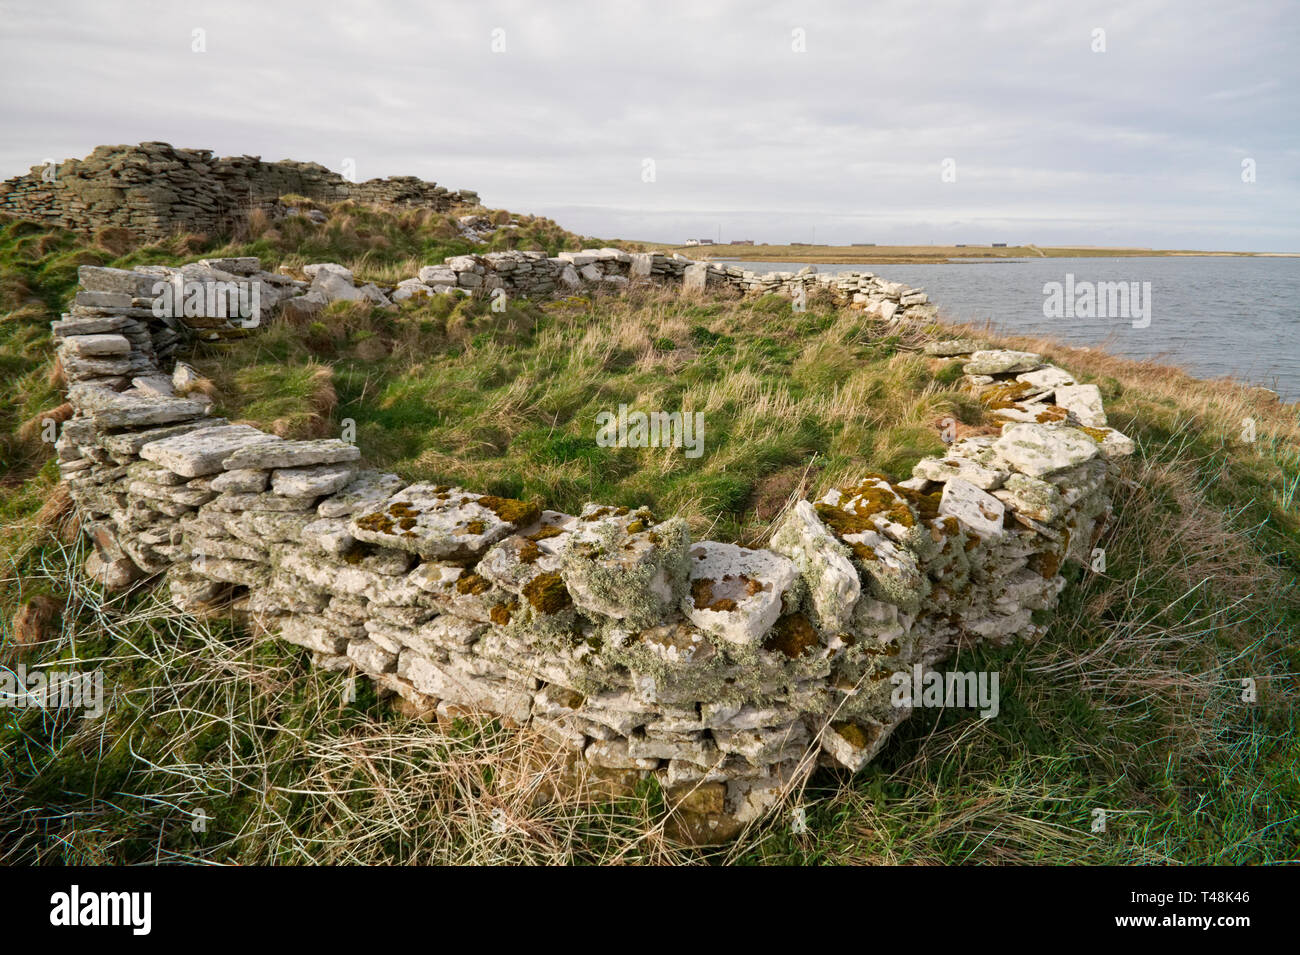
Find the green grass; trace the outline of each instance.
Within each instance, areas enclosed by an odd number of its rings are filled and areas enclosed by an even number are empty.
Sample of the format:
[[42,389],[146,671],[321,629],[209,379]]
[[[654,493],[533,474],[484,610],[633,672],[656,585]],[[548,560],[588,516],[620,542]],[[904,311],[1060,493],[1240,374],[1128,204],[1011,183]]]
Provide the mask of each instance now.
[[[238,236],[228,237],[182,235],[140,247],[130,247],[117,230],[104,230],[94,240],[0,214],[0,374],[6,386],[0,390],[0,487],[24,480],[50,453],[40,442],[39,419],[62,403],[60,384],[51,375],[54,348],[48,326],[67,306],[76,285],[79,265],[102,265],[123,268],[144,264],[180,264],[206,257],[256,255],[266,264],[298,267],[309,262],[334,261],[349,265],[361,281],[395,282],[415,274],[420,266],[452,255],[516,249],[553,253],[579,245],[581,240],[546,218],[515,217],[515,228],[501,227],[477,245],[459,237],[454,216],[416,210],[394,213],[349,202],[325,205],[303,201],[300,205],[324,210],[328,219],[320,225],[304,216],[271,221],[258,212]],[[494,219],[508,222],[510,216],[497,214]]]
[[[825,302],[797,314],[781,299],[734,300],[701,308],[652,293],[628,298],[573,298],[551,303],[512,302],[504,312],[492,312],[484,302],[443,298],[392,312],[349,304],[338,304],[306,328],[280,324],[218,352],[200,351],[192,360],[217,385],[217,413],[288,435],[336,433],[344,420],[354,420],[358,443],[367,459],[404,477],[535,499],[549,507],[575,513],[588,501],[629,506],[641,504],[690,519],[698,532],[749,542],[762,536],[779,506],[811,467],[817,487],[852,477],[874,460],[885,460],[900,478],[921,455],[943,449],[932,422],[946,414],[977,415],[976,406],[949,384],[936,383],[932,362],[908,350],[857,312],[839,312]],[[641,411],[698,411],[704,415],[703,455],[688,459],[683,449],[599,447],[596,415],[622,406]]]
[[[1172,370],[1021,338],[1003,343],[1039,351],[1102,387],[1112,424],[1137,439],[1105,538],[1106,572],[1069,570],[1069,585],[1038,644],[963,651],[949,667],[1000,672],[1001,714],[982,721],[971,711],[920,711],[900,727],[871,767],[857,775],[821,769],[785,808],[722,849],[676,846],[663,831],[664,795],[648,784],[632,798],[533,800],[545,757],[529,737],[494,725],[438,725],[408,718],[359,682],[351,700],[339,675],[313,671],[303,651],[257,638],[226,620],[181,617],[146,590],[107,596],[76,574],[83,550],[57,506],[57,472],[37,448],[0,495],[6,565],[0,571],[1,653],[16,657],[8,621],[33,595],[51,595],[62,609],[47,639],[24,659],[103,670],[111,702],[103,721],[0,708],[0,859],[6,862],[545,862],[1220,864],[1294,861],[1300,838],[1295,636],[1300,630],[1300,422],[1291,408],[1229,383],[1195,382]],[[574,299],[547,306],[514,301],[504,314],[448,298],[390,313],[339,305],[308,327],[275,326],[227,349],[190,356],[215,381],[220,410],[287,433],[331,433],[352,417],[365,455],[407,476],[532,497],[571,511],[587,500],[644,504],[692,518],[697,535],[753,541],[785,500],[866,468],[902,475],[934,439],[934,421],[949,412],[974,425],[979,412],[944,364],[920,359],[909,340],[819,302],[797,315],[782,300],[696,302],[651,295],[628,299]],[[622,403],[650,409],[706,411],[706,454],[595,447],[593,414]],[[28,291],[6,302],[5,334],[22,308],[56,309],[76,242],[5,233],[5,289],[18,277]],[[34,339],[4,356],[30,364],[3,391],[12,418],[41,405],[36,383],[48,376],[48,352]],[[1242,444],[1240,421],[1256,418],[1258,440]],[[1108,810],[1106,832],[1090,830],[1096,808]],[[1257,684],[1258,702],[1241,701],[1244,678]],[[792,825],[796,806],[806,811],[807,833]]]

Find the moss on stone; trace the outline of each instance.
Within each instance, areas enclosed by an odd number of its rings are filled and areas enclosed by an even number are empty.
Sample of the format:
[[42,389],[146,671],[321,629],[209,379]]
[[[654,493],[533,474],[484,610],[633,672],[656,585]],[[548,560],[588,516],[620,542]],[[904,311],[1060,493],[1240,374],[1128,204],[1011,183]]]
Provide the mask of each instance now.
[[778,652],[792,659],[800,657],[811,648],[821,645],[816,629],[803,613],[794,613],[781,618],[776,623],[763,642],[764,649],[773,652]]
[[517,604],[512,600],[506,602],[494,605],[489,612],[489,616],[492,622],[499,626],[505,626],[509,624]]
[[491,583],[485,578],[475,572],[467,572],[458,579],[455,585],[456,592],[463,595],[480,595],[491,589]]
[[979,399],[982,404],[991,409],[1003,409],[1015,407],[1018,400],[1026,396],[1035,390],[1033,386],[1025,382],[1009,381],[993,385],[980,394]]
[[831,729],[856,749],[866,749],[871,741],[861,727],[854,723],[843,721],[831,723]]
[[474,502],[491,511],[502,521],[521,527],[534,523],[540,518],[540,508],[536,503],[523,501],[515,499],[487,495],[479,498]]
[[561,576],[556,572],[540,574],[523,587],[523,594],[533,608],[544,614],[556,614],[572,606],[572,600]]

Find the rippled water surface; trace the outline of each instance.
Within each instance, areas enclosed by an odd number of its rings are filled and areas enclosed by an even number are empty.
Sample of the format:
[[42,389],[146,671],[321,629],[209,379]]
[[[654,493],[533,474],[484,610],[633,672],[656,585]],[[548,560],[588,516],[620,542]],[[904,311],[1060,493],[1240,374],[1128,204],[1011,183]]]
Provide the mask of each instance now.
[[[1179,366],[1200,377],[1230,376],[1279,391],[1284,401],[1300,401],[1300,258],[1184,257],[1084,258],[1041,258],[970,264],[906,265],[817,265],[820,273],[854,269],[870,271],[888,279],[923,287],[945,316],[960,321],[991,321],[999,331],[1050,336],[1075,345],[1102,346],[1125,357],[1157,360]],[[1151,306],[1149,327],[1137,327],[1127,318],[1045,318],[1045,282],[1065,283],[1068,272],[1076,282],[1150,282]],[[798,270],[802,263],[735,262],[759,272]]]

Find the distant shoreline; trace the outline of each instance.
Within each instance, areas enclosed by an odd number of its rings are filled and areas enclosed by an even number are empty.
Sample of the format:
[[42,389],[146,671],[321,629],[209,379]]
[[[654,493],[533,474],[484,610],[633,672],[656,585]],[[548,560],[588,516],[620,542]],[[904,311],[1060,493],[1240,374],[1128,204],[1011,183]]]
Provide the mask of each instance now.
[[1137,257],[1283,257],[1300,258],[1300,253],[1169,250],[1130,248],[1020,246],[1001,248],[986,246],[883,246],[745,245],[718,244],[666,246],[670,250],[698,259],[730,259],[743,261],[782,262],[843,265],[856,264],[963,264],[1034,258]]

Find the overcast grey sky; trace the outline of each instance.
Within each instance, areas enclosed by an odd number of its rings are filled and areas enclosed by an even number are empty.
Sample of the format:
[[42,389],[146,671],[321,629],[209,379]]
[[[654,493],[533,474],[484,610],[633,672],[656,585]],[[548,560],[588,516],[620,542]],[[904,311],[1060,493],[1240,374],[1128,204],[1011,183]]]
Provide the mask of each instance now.
[[[232,154],[313,160],[338,170],[352,158],[359,178],[411,173],[456,188],[474,188],[489,206],[552,216],[574,232],[674,242],[688,236],[788,241],[930,243],[997,241],[1300,251],[1300,2],[1157,0],[1104,4],[1018,0],[785,3],[743,2],[395,2],[23,3],[0,0],[0,177],[13,176],[48,158],[82,157],[98,144],[160,140]],[[1253,160],[1256,182],[1242,182],[1243,160]],[[206,52],[193,52],[195,29],[204,31]],[[653,160],[654,181],[644,181],[645,159]],[[943,181],[946,158],[956,181]]]

